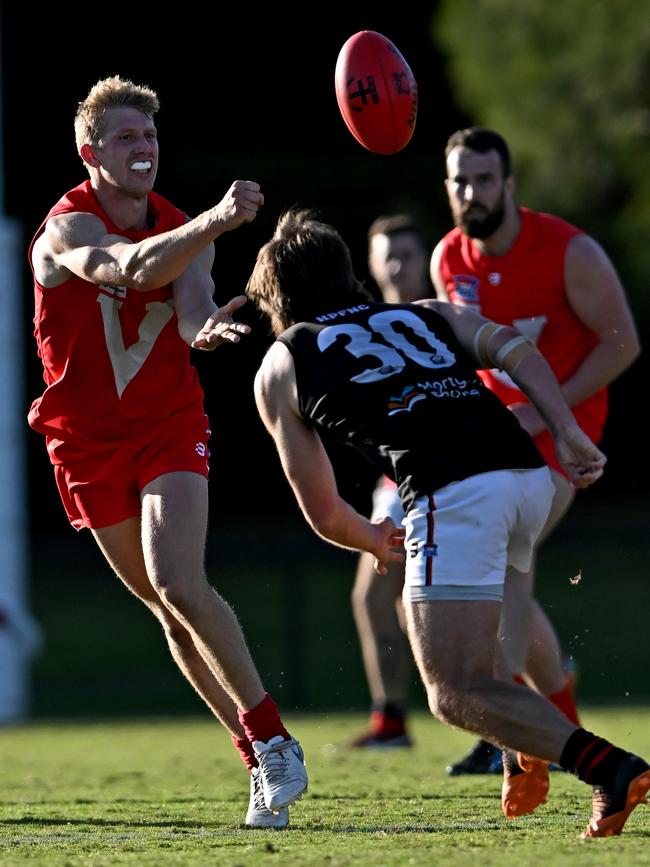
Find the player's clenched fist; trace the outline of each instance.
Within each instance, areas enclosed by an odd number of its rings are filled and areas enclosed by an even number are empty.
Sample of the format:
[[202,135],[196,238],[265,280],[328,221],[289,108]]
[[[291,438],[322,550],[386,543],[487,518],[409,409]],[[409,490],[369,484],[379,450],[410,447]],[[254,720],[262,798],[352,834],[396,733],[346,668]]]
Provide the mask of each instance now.
[[258,183],[251,181],[236,180],[231,186],[223,198],[216,207],[216,218],[221,224],[224,231],[230,231],[244,223],[251,222],[256,216],[259,209],[265,202]]

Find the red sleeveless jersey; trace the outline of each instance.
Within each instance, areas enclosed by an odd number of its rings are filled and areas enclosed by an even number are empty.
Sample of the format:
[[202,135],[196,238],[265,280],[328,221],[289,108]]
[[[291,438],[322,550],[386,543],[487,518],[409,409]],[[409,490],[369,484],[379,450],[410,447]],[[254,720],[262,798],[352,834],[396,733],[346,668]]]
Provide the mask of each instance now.
[[[45,393],[34,401],[27,416],[31,427],[47,436],[48,450],[53,464],[64,463],[79,451],[98,451],[150,430],[185,428],[191,419],[203,420],[203,394],[196,371],[189,362],[189,348],[179,335],[170,284],[146,293],[123,287],[101,286],[72,275],[64,284],[45,289],[35,280],[35,338],[44,369]],[[78,212],[94,214],[104,222],[107,232],[138,241],[176,228],[186,222],[186,215],[156,193],[149,193],[148,202],[153,228],[142,231],[123,230],[113,224],[98,202],[88,180],[63,196],[47,215],[29,247],[30,267],[33,245],[49,219],[60,214]]]
[[[569,241],[583,231],[555,216],[520,208],[521,229],[513,247],[503,256],[483,255],[469,237],[459,229],[453,230],[444,237],[439,271],[451,302],[468,306],[499,323],[512,325],[531,338],[548,361],[560,383],[569,378],[596,344],[597,336],[583,324],[573,311],[567,299],[564,278],[565,255]],[[572,409],[581,428],[595,441],[600,440],[607,413],[607,391],[603,388]],[[506,374],[497,370],[481,371],[481,379],[507,404],[528,400]],[[547,460],[557,466],[556,460],[549,460],[548,448],[542,448]]]

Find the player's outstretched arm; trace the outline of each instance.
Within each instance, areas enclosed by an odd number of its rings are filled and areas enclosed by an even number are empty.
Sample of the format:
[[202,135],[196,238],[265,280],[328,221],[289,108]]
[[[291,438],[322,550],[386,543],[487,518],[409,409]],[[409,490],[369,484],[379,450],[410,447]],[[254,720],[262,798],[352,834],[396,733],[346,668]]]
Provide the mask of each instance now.
[[60,215],[49,220],[44,233],[35,245],[33,261],[39,283],[48,286],[58,286],[72,274],[99,285],[125,286],[140,291],[147,291],[158,288],[176,280],[205,248],[220,235],[254,219],[264,200],[258,184],[251,181],[235,181],[218,204],[177,228],[137,242],[106,233],[104,223],[95,215],[79,213]]
[[[501,329],[499,333],[494,332],[494,346],[489,343],[486,351],[498,367],[508,373],[540,414],[554,437],[557,457],[567,472],[572,483],[579,488],[586,488],[602,476],[606,457],[579,427],[567,403],[560,385],[548,363],[530,340],[513,329]],[[474,341],[480,343],[480,334]]]
[[531,402],[554,436],[558,458],[565,468],[576,487],[585,488],[602,476],[606,457],[578,426],[556,378],[547,362],[531,341],[514,328],[497,324],[465,308],[434,301],[428,301],[423,304],[434,309],[447,319],[464,348],[474,357],[478,368],[497,367],[507,372]]
[[285,475],[291,486],[306,520],[320,537],[340,547],[358,551],[366,550],[375,557],[380,573],[385,571],[385,564],[403,561],[401,549],[403,533],[389,518],[373,524],[340,497],[331,463],[320,438],[314,429],[306,425],[300,415],[297,404],[293,359],[288,349],[280,343],[275,343],[268,352],[255,379],[255,398],[261,418],[275,442]]

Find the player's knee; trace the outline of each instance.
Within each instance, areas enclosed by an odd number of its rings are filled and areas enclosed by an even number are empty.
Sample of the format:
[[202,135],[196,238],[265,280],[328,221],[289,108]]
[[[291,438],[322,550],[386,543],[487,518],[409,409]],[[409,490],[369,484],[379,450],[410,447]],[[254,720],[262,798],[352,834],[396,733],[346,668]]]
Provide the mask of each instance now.
[[197,594],[194,585],[183,577],[171,574],[166,576],[159,575],[152,579],[152,583],[167,609],[180,614],[190,620],[197,603]]
[[462,726],[463,716],[462,712],[463,700],[463,690],[453,683],[439,682],[430,686],[427,690],[428,703],[432,714],[443,723],[453,726]]
[[436,683],[427,685],[427,696],[429,708],[434,717],[443,722],[448,722],[447,717],[451,703],[449,693],[444,684]]
[[169,644],[175,646],[185,652],[195,649],[194,641],[189,631],[177,620],[172,616],[167,616],[162,621],[165,634]]

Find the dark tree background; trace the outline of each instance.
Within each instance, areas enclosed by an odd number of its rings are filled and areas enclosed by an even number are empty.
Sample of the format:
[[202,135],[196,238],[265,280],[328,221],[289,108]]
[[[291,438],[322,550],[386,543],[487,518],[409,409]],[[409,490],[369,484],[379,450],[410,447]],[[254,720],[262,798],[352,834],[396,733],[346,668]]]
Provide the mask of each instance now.
[[[366,230],[378,214],[409,209],[420,221],[431,247],[452,226],[443,188],[445,143],[451,131],[473,122],[493,124],[512,141],[523,204],[552,210],[596,233],[628,280],[614,234],[602,234],[619,216],[614,195],[596,210],[584,172],[573,180],[571,200],[561,199],[566,184],[555,175],[575,162],[561,157],[576,139],[585,154],[587,107],[579,115],[566,103],[550,118],[558,100],[576,92],[556,82],[564,67],[556,40],[545,38],[546,5],[469,0],[397,4],[378,14],[378,4],[177,4],[161,14],[162,5],[22,4],[1,0],[7,212],[22,224],[25,249],[45,214],[61,194],[87,177],[74,145],[73,120],[77,105],[97,80],[116,73],[157,89],[162,105],[157,121],[162,147],[157,190],[192,215],[218,202],[236,177],[259,181],[267,201],[255,222],[217,240],[214,274],[219,303],[242,291],[260,245],[270,237],[279,213],[293,204],[316,209],[349,243],[358,276],[366,279]],[[252,335],[236,347],[224,347],[211,354],[194,353],[212,423],[211,528],[207,560],[225,597],[234,603],[269,687],[293,707],[364,706],[367,699],[349,603],[355,556],[319,543],[304,525],[254,407],[252,379],[270,339],[268,324],[246,307],[240,316],[255,327]],[[152,618],[113,582],[88,533],[75,538],[65,520],[42,439],[25,426],[29,460],[34,606],[49,643],[36,668],[35,712],[50,716],[198,707],[171,663]],[[620,670],[645,693],[647,684],[635,639],[645,610],[646,508],[637,506],[649,479],[639,394],[645,392],[644,358],[612,387],[612,411],[604,446],[611,459],[604,480],[581,496],[541,561],[555,581],[540,581],[560,634],[580,660],[600,660],[581,674],[585,694],[621,694]],[[419,85],[419,113],[414,137],[403,152],[386,158],[366,152],[349,134],[339,114],[334,91],[334,71],[339,49],[348,37],[362,29],[378,30],[394,41],[409,62]],[[361,508],[367,507],[375,472],[340,449],[333,450],[343,494]],[[44,386],[31,334],[32,288],[25,254],[22,286],[26,381],[25,411]],[[566,29],[563,52],[575,64],[575,45],[615,46],[614,39],[578,39],[595,18],[586,0],[578,0],[579,20],[572,24],[568,6],[548,11],[549,20]],[[631,45],[643,28],[632,26],[629,13],[624,68],[632,69]],[[583,567],[589,579],[567,600],[568,577]],[[625,177],[650,177],[641,163],[624,159]],[[643,227],[641,207],[624,215],[628,226]],[[602,90],[616,77],[600,74],[596,80]],[[646,286],[639,280],[630,296],[637,300]],[[617,594],[610,594],[611,576],[616,575]],[[581,76],[569,65],[577,90]],[[628,12],[638,0],[621,0]],[[636,196],[647,212],[647,196]],[[598,155],[607,150],[599,136]],[[564,125],[574,121],[575,137]]]
[[[366,279],[366,227],[379,213],[406,208],[417,215],[432,246],[451,225],[442,185],[444,144],[451,131],[474,120],[456,106],[442,56],[433,39],[435,3],[396,7],[382,14],[345,4],[267,6],[255,11],[216,4],[197,11],[161,15],[127,6],[91,11],[79,4],[40,7],[37,14],[25,4],[3,3],[3,32],[7,183],[7,212],[22,222],[26,244],[49,208],[64,191],[86,178],[74,146],[73,119],[77,103],[99,78],[116,73],[157,89],[162,105],[158,120],[162,159],[156,189],[192,215],[218,201],[236,177],[259,181],[267,201],[256,222],[218,239],[214,273],[219,303],[242,291],[259,246],[269,238],[279,213],[294,204],[316,208],[324,219],[335,224],[349,243],[358,275]],[[257,419],[252,396],[252,379],[269,339],[267,324],[250,308],[240,316],[254,326],[254,335],[238,347],[226,347],[210,355],[195,353],[213,429],[212,503],[216,517],[257,512],[261,515],[297,515],[269,439]],[[340,47],[349,36],[361,29],[377,29],[395,42],[410,63],[419,85],[420,105],[416,130],[410,145],[398,155],[383,157],[366,152],[349,134],[339,114],[333,87],[334,68]],[[28,432],[33,531],[66,526],[40,436]],[[344,493],[363,507],[374,473],[351,457],[335,451]],[[29,271],[25,263],[26,406],[41,390],[41,371],[30,336],[31,294]],[[616,415],[627,412],[628,388],[636,387],[639,375],[617,387],[613,396]],[[610,478],[601,487],[620,485],[628,464],[612,460]]]

